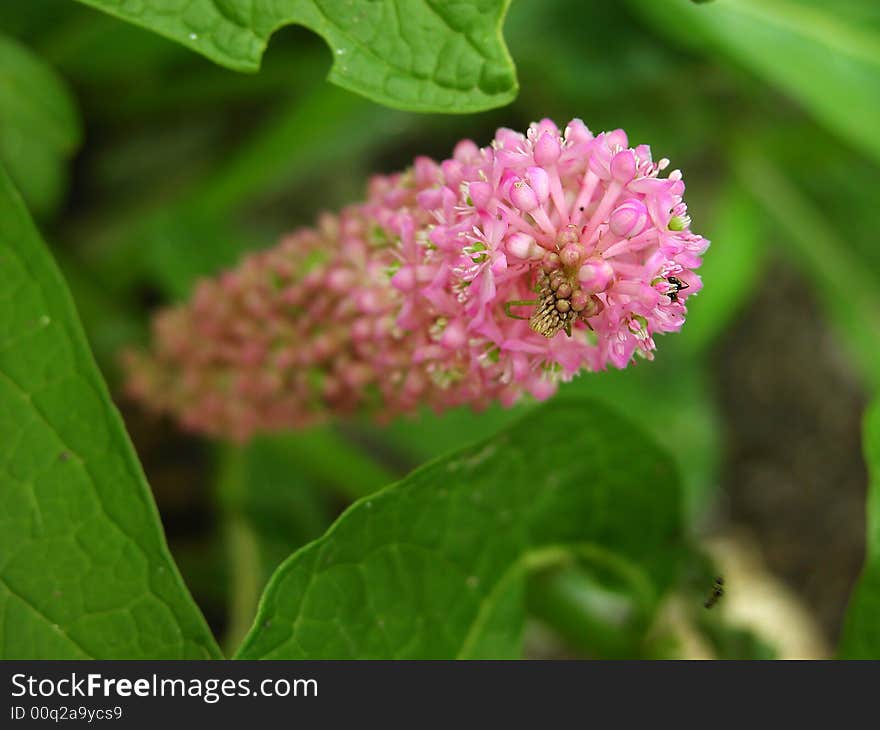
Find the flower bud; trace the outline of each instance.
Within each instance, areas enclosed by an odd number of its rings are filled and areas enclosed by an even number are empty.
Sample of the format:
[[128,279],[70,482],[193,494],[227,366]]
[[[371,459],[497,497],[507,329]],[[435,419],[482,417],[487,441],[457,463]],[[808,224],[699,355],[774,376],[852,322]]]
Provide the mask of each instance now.
[[447,183],[453,186],[458,186],[463,178],[463,167],[462,163],[454,159],[448,159],[441,164],[441,168],[445,179]]
[[439,165],[432,159],[421,155],[414,160],[413,171],[414,178],[416,185],[420,188],[425,188],[435,184],[439,179]]
[[456,320],[449,323],[444,330],[440,338],[440,344],[444,347],[450,350],[456,350],[464,346],[467,341],[467,334],[465,326],[461,320]]
[[611,174],[614,180],[621,183],[626,183],[634,178],[636,171],[636,164],[634,155],[631,150],[624,150],[614,155],[611,161],[610,168]]
[[524,259],[533,259],[542,256],[542,250],[538,245],[533,237],[521,232],[516,232],[507,237],[506,244],[506,248],[509,254],[517,258]]
[[590,295],[580,289],[572,293],[570,300],[572,310],[576,312],[580,312],[584,310],[590,299]]
[[642,232],[647,226],[649,222],[649,216],[647,208],[644,203],[635,198],[630,198],[617,207],[611,214],[609,220],[609,228],[614,235],[626,238],[631,238]]
[[581,119],[573,119],[566,127],[564,136],[567,142],[571,144],[580,144],[588,142],[594,139],[593,135]]
[[479,210],[485,210],[488,206],[493,196],[493,191],[492,186],[485,182],[475,181],[468,184],[468,194],[474,206]]
[[537,165],[546,166],[553,166],[557,161],[561,153],[561,148],[558,136],[545,131],[541,133],[534,145],[534,158]]
[[570,243],[563,248],[559,255],[559,257],[563,265],[570,268],[577,266],[580,262],[584,255],[584,248],[580,244],[574,243]]
[[544,272],[549,273],[559,269],[561,265],[560,257],[557,253],[548,251],[544,255],[542,261],[542,268]]
[[580,268],[578,274],[578,278],[585,289],[591,292],[601,292],[608,288],[612,281],[614,276],[614,270],[608,262],[600,259],[591,259]]
[[461,162],[467,162],[479,156],[480,149],[473,140],[465,139],[457,143],[453,151],[453,158]]
[[550,192],[550,182],[548,173],[543,168],[534,166],[528,168],[526,172],[526,179],[537,197],[539,203],[543,204],[549,198]]
[[391,282],[394,287],[401,291],[410,291],[415,288],[416,282],[416,273],[414,267],[410,266],[403,266],[391,277]]
[[522,181],[518,181],[511,186],[510,193],[510,198],[511,202],[515,207],[524,212],[529,212],[536,209],[539,205],[538,197],[533,189],[526,183]]

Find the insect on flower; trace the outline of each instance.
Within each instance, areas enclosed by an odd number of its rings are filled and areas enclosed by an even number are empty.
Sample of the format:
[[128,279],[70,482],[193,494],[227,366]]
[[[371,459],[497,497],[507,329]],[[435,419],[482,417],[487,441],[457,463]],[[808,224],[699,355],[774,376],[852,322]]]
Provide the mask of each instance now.
[[[516,300],[505,303],[505,311],[508,316],[518,319],[528,319],[530,327],[534,332],[548,338],[555,336],[560,330],[564,330],[570,338],[572,334],[572,324],[577,313],[571,303],[572,287],[565,279],[561,272],[557,271],[551,275],[541,274],[536,288],[537,298],[533,300]],[[533,313],[527,318],[512,314],[511,306],[534,306]]]
[[667,276],[666,281],[673,287],[667,294],[672,302],[678,302],[678,293],[681,291],[689,288],[689,284],[674,276]]
[[[579,316],[586,325],[591,328],[588,318],[597,315],[604,306],[598,297],[585,295],[581,288],[559,269],[549,274],[541,273],[535,288],[538,297],[533,300],[518,300],[510,301],[505,304],[505,313],[510,317],[517,319],[528,319],[531,330],[547,338],[552,338],[562,330],[568,337],[572,337],[572,326]],[[534,310],[529,318],[516,315],[510,309],[514,306],[533,306]]]

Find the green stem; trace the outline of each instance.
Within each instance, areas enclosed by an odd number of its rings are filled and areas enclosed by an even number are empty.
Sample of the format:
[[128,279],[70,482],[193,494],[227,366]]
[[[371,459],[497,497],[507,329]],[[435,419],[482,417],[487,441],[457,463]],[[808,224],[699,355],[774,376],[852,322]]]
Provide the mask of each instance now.
[[220,453],[217,486],[219,508],[221,512],[222,533],[228,555],[229,583],[227,610],[228,621],[226,633],[222,643],[227,657],[233,654],[251,627],[255,616],[262,588],[262,564],[259,544],[256,535],[249,522],[240,509],[244,496],[244,454],[240,447],[226,447]]

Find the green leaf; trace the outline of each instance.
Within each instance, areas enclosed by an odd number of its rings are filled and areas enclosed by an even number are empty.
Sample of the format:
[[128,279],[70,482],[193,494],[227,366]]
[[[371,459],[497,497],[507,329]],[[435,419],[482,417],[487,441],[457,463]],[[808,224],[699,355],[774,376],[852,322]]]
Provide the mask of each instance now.
[[284,25],[299,23],[321,36],[333,50],[333,64],[328,77],[332,82],[384,104],[408,110],[466,113],[504,105],[514,99],[517,87],[513,65],[502,39],[501,28],[510,0],[461,0],[453,3],[436,0],[248,0],[170,0],[130,3],[119,0],[79,0],[84,3],[178,41],[222,65],[241,71],[256,71],[271,34]]
[[867,552],[862,574],[847,611],[839,654],[844,659],[880,659],[880,570],[880,401],[876,401],[866,414],[864,429],[864,451],[870,477],[867,508]]
[[631,0],[635,7],[662,28],[689,44],[707,50],[718,50],[789,93],[836,133],[860,146],[880,161],[880,137],[877,133],[877,121],[880,117],[880,14],[872,4],[854,0],[833,3],[821,0],[719,0],[701,8],[686,0]]
[[632,424],[592,400],[573,399],[543,405],[500,434],[422,467],[401,481],[352,505],[323,537],[293,554],[272,577],[253,628],[238,654],[238,658],[492,658],[517,656],[521,650],[525,575],[580,560],[613,569],[643,597],[643,603],[654,605],[673,579],[684,548],[680,490],[673,462]]
[[[664,339],[659,344],[658,360],[647,367],[623,370],[612,369],[595,373],[584,374],[561,386],[560,397],[585,396],[624,411],[674,457],[679,466],[687,514],[696,517],[706,508],[714,494],[721,457],[721,440],[719,417],[714,406],[708,374],[690,348],[677,346],[677,340],[687,335],[677,334]],[[367,423],[360,428],[363,435],[380,433],[385,443],[406,461],[414,465],[470,443],[487,433],[492,433],[533,409],[533,405],[523,403],[509,410],[495,404],[477,415],[468,407],[455,408],[438,415],[425,410],[419,414],[417,429],[408,419],[400,419],[377,431],[375,424]],[[702,303],[697,299],[694,309]]]
[[652,619],[651,606],[640,606],[638,590],[633,590],[633,586],[617,585],[612,574],[609,581],[588,566],[570,564],[541,571],[529,580],[527,588],[527,601],[529,612],[551,627],[572,647],[589,658],[646,658],[646,634]]
[[0,168],[0,506],[0,656],[7,659],[118,658],[217,658],[220,653],[199,611],[191,599],[166,546],[157,511],[130,442],[89,351],[69,293],[12,184]]
[[65,190],[67,182],[66,163],[80,143],[81,133],[79,117],[72,96],[53,70],[21,44],[0,33],[0,159],[7,167],[10,175],[35,214],[42,216],[54,210]]
[[697,518],[711,502],[716,493],[722,446],[720,419],[713,401],[708,370],[695,358],[685,353],[677,357],[673,351],[675,334],[658,343],[657,360],[646,367],[630,368],[625,370],[611,369],[602,372],[585,374],[562,386],[561,393],[588,396],[608,405],[621,409],[673,456],[680,469],[685,511],[690,519]]

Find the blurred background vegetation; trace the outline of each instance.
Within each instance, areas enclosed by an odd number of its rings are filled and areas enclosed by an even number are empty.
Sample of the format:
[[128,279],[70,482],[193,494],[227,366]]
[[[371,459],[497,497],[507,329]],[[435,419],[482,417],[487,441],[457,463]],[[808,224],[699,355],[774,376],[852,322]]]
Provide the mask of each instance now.
[[[462,136],[485,145],[498,125],[522,129],[533,119],[581,117],[595,131],[620,127],[684,171],[694,229],[714,241],[702,271],[706,283],[681,334],[660,340],[656,362],[625,371],[583,376],[563,389],[599,397],[645,425],[678,459],[685,483],[689,524],[728,577],[726,598],[714,613],[702,610],[703,583],[666,616],[632,622],[603,575],[582,570],[529,591],[535,622],[528,636],[532,656],[821,656],[833,645],[864,553],[865,474],[858,443],[863,406],[880,381],[880,252],[875,235],[880,139],[880,6],[870,0],[724,0],[698,5],[685,0],[515,0],[504,33],[518,69],[521,91],[514,105],[474,116],[419,115],[387,109],[324,82],[331,54],[317,36],[293,27],[274,35],[260,73],[252,77],[223,69],[171,42],[69,1],[32,0],[0,4],[0,157],[22,191],[66,275],[105,377],[119,389],[119,348],[146,340],[149,315],[160,305],[186,297],[195,279],[233,264],[245,250],[269,246],[283,233],[360,197],[369,174],[403,169],[417,153],[443,159]],[[294,549],[321,534],[344,506],[437,455],[493,431],[529,407],[475,414],[465,410],[378,427],[363,421],[267,438],[240,449],[195,439],[120,402],[157,499],[174,556],[213,628],[233,646],[247,627],[268,574]]]

